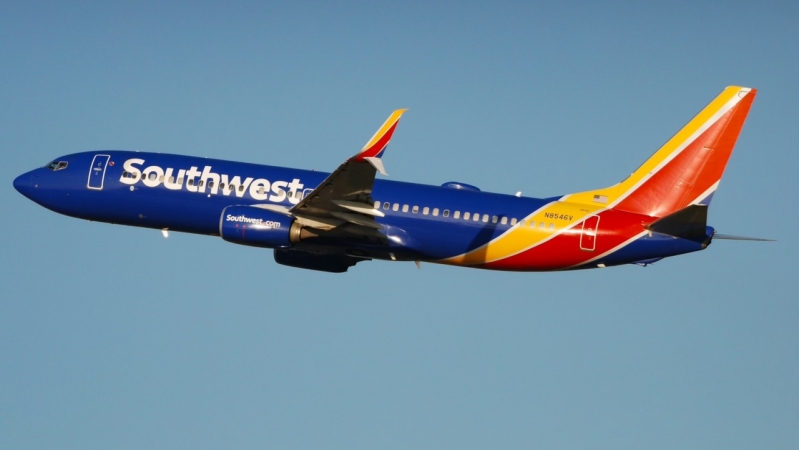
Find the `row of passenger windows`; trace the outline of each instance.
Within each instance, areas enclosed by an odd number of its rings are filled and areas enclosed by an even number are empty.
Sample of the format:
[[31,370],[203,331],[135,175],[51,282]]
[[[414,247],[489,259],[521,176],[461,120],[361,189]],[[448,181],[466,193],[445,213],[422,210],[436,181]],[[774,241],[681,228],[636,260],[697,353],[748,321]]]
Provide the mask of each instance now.
[[[510,224],[512,226],[517,224],[517,218],[510,218],[502,216],[465,212],[461,216],[461,211],[454,211],[451,215],[455,219],[471,220],[475,222],[480,222],[506,225]],[[397,203],[383,202],[382,209],[387,211],[390,210],[397,212],[401,210],[404,213],[410,212],[417,215],[420,211],[420,207],[415,205],[411,207],[406,204],[401,206]],[[450,217],[450,210],[448,208],[441,211],[437,208],[422,207],[421,212],[424,215],[438,216],[440,211],[442,217]],[[535,221],[533,220],[526,223],[521,223],[521,226],[526,226],[532,229],[536,228],[554,230],[556,225],[552,223],[539,222],[537,226]],[[381,202],[376,201],[374,205],[375,209],[381,209]]]

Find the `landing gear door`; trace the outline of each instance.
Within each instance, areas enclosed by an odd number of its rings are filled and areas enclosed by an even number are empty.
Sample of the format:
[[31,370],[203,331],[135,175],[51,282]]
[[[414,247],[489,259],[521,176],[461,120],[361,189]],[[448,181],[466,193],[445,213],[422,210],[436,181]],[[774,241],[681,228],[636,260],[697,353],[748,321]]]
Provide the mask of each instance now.
[[596,243],[599,220],[599,216],[591,216],[586,218],[583,224],[580,241],[580,250],[592,252],[596,249]]
[[87,185],[87,188],[97,190],[102,190],[103,188],[105,172],[110,158],[110,155],[95,155],[90,168]]

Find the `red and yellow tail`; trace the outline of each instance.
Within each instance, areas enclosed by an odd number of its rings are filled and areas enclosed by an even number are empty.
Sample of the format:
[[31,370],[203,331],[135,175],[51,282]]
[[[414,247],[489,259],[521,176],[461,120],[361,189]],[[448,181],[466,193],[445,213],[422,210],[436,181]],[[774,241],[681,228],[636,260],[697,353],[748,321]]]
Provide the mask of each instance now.
[[648,215],[654,217],[662,217],[694,204],[708,205],[718,185],[757,92],[755,89],[734,86],[727,88],[664,145],[628,178],[616,185],[607,188],[567,195],[562,200]]

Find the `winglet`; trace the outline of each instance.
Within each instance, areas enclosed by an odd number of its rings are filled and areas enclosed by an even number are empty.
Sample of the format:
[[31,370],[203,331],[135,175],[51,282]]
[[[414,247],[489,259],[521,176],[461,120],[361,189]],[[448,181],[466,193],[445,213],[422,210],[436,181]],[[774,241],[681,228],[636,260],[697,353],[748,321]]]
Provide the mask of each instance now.
[[366,161],[370,163],[383,175],[387,175],[381,159],[386,148],[391,139],[401,116],[408,109],[401,109],[393,112],[358,154],[351,159],[355,161]]

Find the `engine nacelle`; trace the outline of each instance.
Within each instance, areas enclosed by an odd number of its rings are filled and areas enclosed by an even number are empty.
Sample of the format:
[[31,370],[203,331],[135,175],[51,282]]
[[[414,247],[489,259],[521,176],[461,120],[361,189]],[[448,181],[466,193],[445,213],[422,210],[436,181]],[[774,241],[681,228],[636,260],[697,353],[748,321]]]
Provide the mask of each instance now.
[[258,247],[273,248],[288,248],[294,243],[299,242],[302,236],[302,227],[290,216],[261,208],[249,206],[229,206],[223,210],[220,219],[220,236],[226,241],[238,244]]
[[360,261],[369,260],[369,258],[357,258],[341,253],[332,254],[306,251],[294,249],[274,249],[274,259],[279,264],[294,267],[312,270],[336,273],[343,273]]

